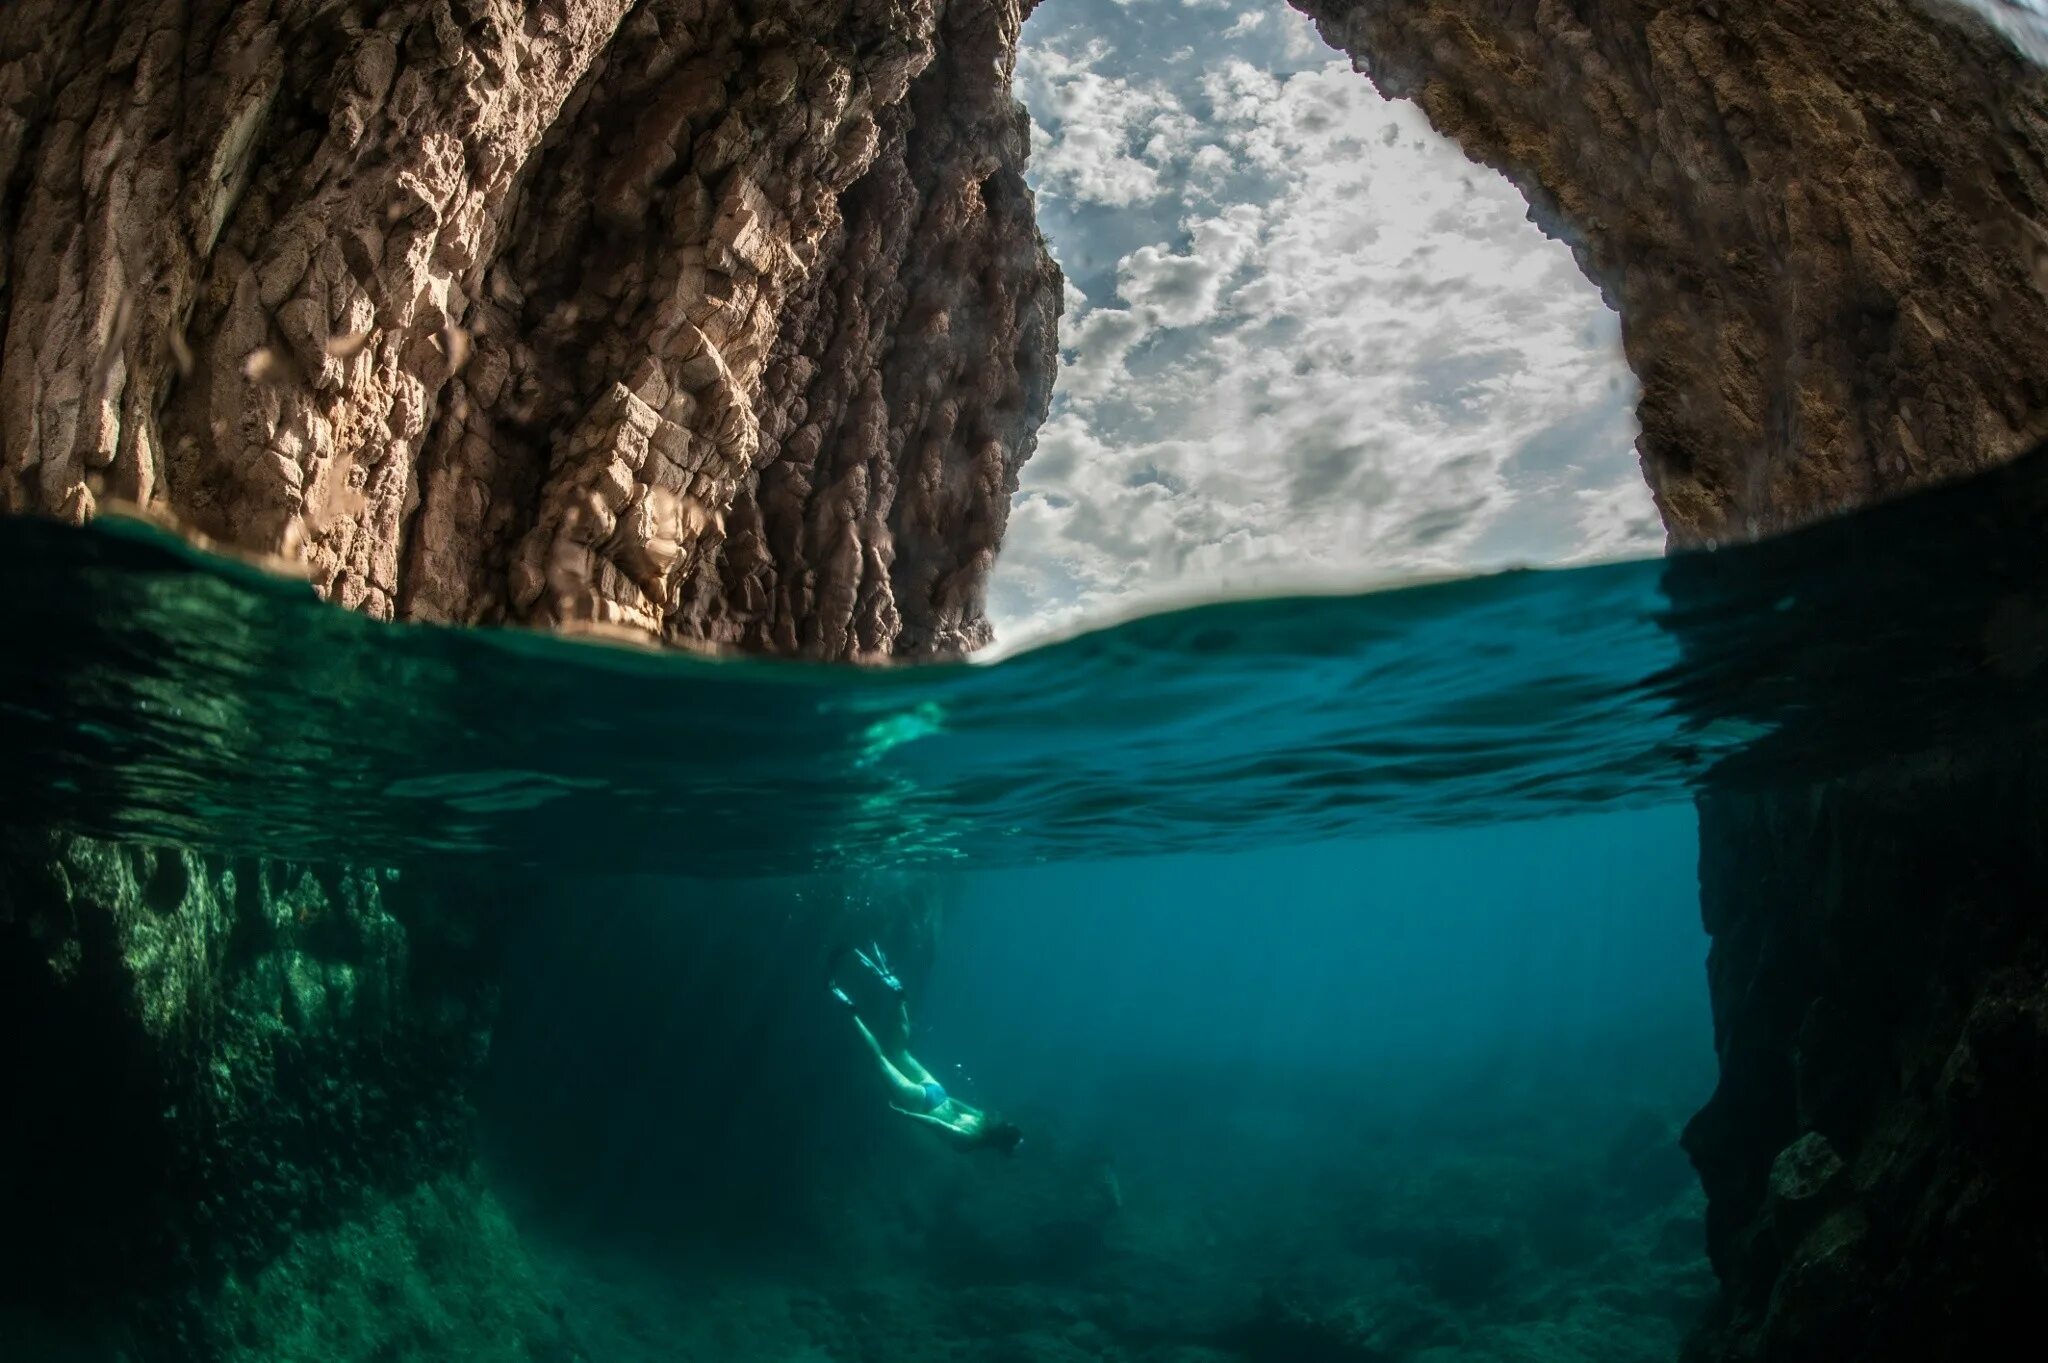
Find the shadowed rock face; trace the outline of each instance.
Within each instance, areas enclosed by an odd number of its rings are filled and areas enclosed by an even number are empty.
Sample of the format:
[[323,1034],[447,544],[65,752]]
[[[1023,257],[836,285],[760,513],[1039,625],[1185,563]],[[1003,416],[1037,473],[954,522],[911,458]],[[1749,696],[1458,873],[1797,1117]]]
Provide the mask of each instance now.
[[1688,545],[1751,537],[2009,459],[2048,431],[2048,84],[1986,24],[1947,0],[1684,0],[1293,0],[1389,96],[1414,98],[1440,130],[1524,189],[1537,222],[1572,245],[1580,265],[1620,313],[1627,358],[1641,381],[1641,461],[1674,544]]
[[2048,940],[2039,909],[2048,871],[2048,788],[2038,743],[2006,753],[1938,758],[1808,790],[1702,801],[1702,905],[1714,942],[1709,971],[1722,1073],[1713,1098],[1688,1127],[1685,1142],[1709,1195],[1708,1245],[1724,1293],[1690,1360],[1992,1358],[2037,1310],[2048,1243],[2048,1178],[2039,1155],[2041,1095],[2048,1084]]
[[[8,1101],[0,1126],[0,1199],[9,1209],[0,1244],[0,1343],[20,1357],[129,1357],[117,1340],[131,1329],[163,1358],[222,1358],[237,1330],[271,1331],[296,1312],[293,1295],[352,1271],[367,1280],[399,1263],[445,1219],[475,1230],[497,1214],[475,1181],[466,1082],[486,1054],[496,986],[489,968],[491,924],[458,896],[390,873],[200,856],[191,852],[13,830],[0,837],[0,1022],[15,1044],[4,1072]],[[75,1353],[24,1346],[10,1331],[12,1307],[88,1324],[95,1347]],[[508,1305],[519,1303],[515,1256],[500,1256]],[[319,1262],[323,1252],[353,1255],[345,1269]],[[219,1291],[236,1274],[248,1290]]]
[[1050,391],[1060,290],[1021,178],[1029,125],[1007,94],[1021,12],[1016,1],[732,4],[719,0],[411,0],[396,4],[22,0],[0,18],[0,295],[7,329],[0,375],[0,508],[85,518],[107,497],[156,504],[228,544],[304,560],[323,594],[382,617],[620,627],[643,635],[848,659],[957,650],[987,641],[981,586]]

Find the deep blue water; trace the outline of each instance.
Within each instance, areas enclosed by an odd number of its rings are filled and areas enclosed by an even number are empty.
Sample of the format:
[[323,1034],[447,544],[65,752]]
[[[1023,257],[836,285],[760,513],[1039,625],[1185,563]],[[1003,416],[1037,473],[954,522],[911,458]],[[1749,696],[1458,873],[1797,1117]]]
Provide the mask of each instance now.
[[[1670,1360],[1709,1298],[1701,1199],[1677,1138],[1714,1083],[1690,804],[1232,851],[717,883],[650,876],[577,881],[529,924],[506,997],[486,1112],[502,1188],[530,1232],[571,1328],[592,1359],[990,1359],[1010,1363],[1290,1363],[1387,1358],[1446,1363]],[[953,1093],[1019,1123],[1026,1138],[1014,1157],[953,1152],[887,1108],[889,1090],[823,983],[824,958],[785,926],[793,910],[822,902],[863,912],[942,907],[935,938],[884,937],[909,981],[912,1050]],[[891,1003],[855,965],[839,970],[870,1018],[887,1018]]]
[[1225,855],[1189,855],[1035,867],[961,877],[921,1015],[935,1060],[994,1100],[1111,1115],[1132,1076],[1197,1075],[1220,1103],[1360,1092],[1387,1106],[1467,1098],[1482,1090],[1519,1103],[1547,1084],[1656,1084],[1658,1101],[1699,1094],[1711,1064],[1695,874],[1696,827],[1690,806],[1669,807]]

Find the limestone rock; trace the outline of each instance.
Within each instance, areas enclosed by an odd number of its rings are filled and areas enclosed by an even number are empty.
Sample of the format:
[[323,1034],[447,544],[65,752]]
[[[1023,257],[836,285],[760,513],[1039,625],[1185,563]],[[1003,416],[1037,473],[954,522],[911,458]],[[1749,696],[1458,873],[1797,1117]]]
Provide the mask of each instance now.
[[1038,238],[1022,174],[1029,125],[1007,93],[1022,10],[1016,0],[890,0],[854,7],[696,0],[528,5],[521,0],[401,0],[396,4],[17,0],[0,17],[0,280],[0,509],[84,518],[105,497],[160,506],[197,530],[236,547],[303,558],[328,597],[386,618],[626,627],[647,637],[846,658],[954,651],[986,640],[981,588],[1051,387],[1060,281]]

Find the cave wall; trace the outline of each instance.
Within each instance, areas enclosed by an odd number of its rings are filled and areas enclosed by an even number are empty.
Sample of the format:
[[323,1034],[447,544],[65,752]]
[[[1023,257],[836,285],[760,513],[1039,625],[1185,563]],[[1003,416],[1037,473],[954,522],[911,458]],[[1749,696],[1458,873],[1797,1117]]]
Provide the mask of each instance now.
[[1673,544],[1683,546],[1743,540],[2010,459],[2048,432],[2048,81],[1978,14],[1939,0],[1292,0],[1388,96],[1414,99],[1438,129],[1523,189],[1538,225],[1563,239],[1620,316],[1626,357],[1641,383],[1639,456]]
[[1713,1097],[1689,1125],[1684,1141],[1709,1196],[1708,1248],[1724,1293],[1688,1356],[1692,1360],[1992,1358],[2034,1318],[2048,1267],[2048,1177],[2038,1153],[2048,1080],[2048,929],[2039,910],[2048,886],[2048,768],[2037,743],[1991,752],[1938,753],[1812,788],[1709,796],[1701,801],[1701,903],[1713,944],[1708,971],[1722,1075]]
[[[412,1262],[435,1236],[479,1231],[499,1219],[477,1176],[468,1089],[486,1055],[496,993],[491,921],[448,887],[397,873],[233,858],[15,829],[0,838],[0,1031],[10,1048],[0,1120],[0,1344],[9,1343],[10,1312],[26,1309],[66,1327],[99,1322],[132,1332],[125,1344],[143,1358],[228,1358],[237,1342],[286,1358],[284,1323],[307,1314],[295,1298],[342,1275],[328,1259],[340,1257],[357,1283],[418,1276]],[[435,1287],[454,1299],[500,1294],[508,1318],[532,1304],[517,1297],[517,1255],[503,1256],[498,1287],[463,1273],[441,1273]],[[366,1358],[383,1342],[365,1311],[358,1341]],[[383,1325],[400,1331],[407,1313],[394,1304]],[[493,1260],[480,1235],[477,1263]]]
[[109,498],[152,505],[224,543],[301,562],[329,598],[383,617],[599,628],[838,659],[949,652],[987,642],[981,587],[1051,388],[1061,281],[1039,239],[1022,173],[1029,123],[1007,93],[1022,10],[1016,0],[815,4],[800,0],[406,0],[391,4],[250,0],[19,0],[0,16],[0,508],[83,519]]

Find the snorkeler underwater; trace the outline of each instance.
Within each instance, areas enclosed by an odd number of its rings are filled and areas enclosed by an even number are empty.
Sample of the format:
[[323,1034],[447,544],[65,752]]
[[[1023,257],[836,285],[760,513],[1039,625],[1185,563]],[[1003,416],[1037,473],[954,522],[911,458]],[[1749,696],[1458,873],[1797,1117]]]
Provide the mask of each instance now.
[[2023,1354],[2048,1283],[2048,315],[2048,5],[2019,0],[249,0],[4,0],[0,35],[0,1363],[1975,1363]]

